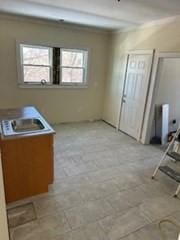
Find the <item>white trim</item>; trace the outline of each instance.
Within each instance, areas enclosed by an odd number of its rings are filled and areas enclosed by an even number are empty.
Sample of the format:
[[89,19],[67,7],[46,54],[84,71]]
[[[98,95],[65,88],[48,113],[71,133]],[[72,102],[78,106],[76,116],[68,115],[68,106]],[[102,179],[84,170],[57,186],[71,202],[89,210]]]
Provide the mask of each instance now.
[[122,108],[123,100],[122,102],[123,98],[123,95],[125,87],[125,81],[127,73],[128,66],[129,56],[130,54],[128,53],[127,55],[126,53],[125,66],[123,74],[123,87],[120,100],[120,106],[118,115],[117,126],[116,128],[119,130],[120,130],[120,123]]
[[128,52],[129,56],[130,54],[139,55],[143,55],[141,54],[146,55],[146,54],[149,55],[154,53],[154,50],[152,49],[148,49],[150,50],[146,49],[144,50],[142,49],[140,50],[133,50]]
[[[90,55],[90,48],[88,48],[77,46],[72,46],[70,47],[66,45],[61,45],[41,43],[37,43],[37,41],[29,41],[17,39],[16,42],[17,67],[18,85],[21,88],[33,88],[31,89],[38,88],[52,89],[65,88],[77,88],[81,89],[82,88],[86,88],[90,85],[89,84]],[[86,56],[86,69],[85,73],[86,75],[85,77],[86,81],[82,83],[69,83],[71,84],[61,83],[57,84],[57,85],[52,83],[53,79],[53,74],[52,65],[50,69],[51,78],[51,82],[44,85],[39,83],[24,83],[23,79],[22,64],[22,52],[21,54],[22,49],[21,46],[34,46],[51,49],[51,55],[52,53],[52,48],[54,47],[62,49],[70,49],[85,52]]]
[[26,89],[45,89],[43,90],[47,89],[45,90],[50,89],[72,89],[70,90],[75,89],[87,89],[89,85],[88,84],[74,85],[76,84],[70,85],[59,85],[53,84],[49,85],[51,84],[47,85],[49,84],[44,85],[40,84],[18,84],[19,88]]
[[[88,58],[89,54],[87,49],[71,48],[60,48],[60,81],[59,85],[62,86],[81,86],[85,85],[85,87],[88,83],[87,75],[88,67]],[[64,66],[62,64],[62,51],[77,52],[83,53],[84,62],[82,67],[78,67]],[[62,82],[62,70],[63,68],[67,68],[82,69],[83,71],[83,82]]]
[[159,52],[158,57],[159,58],[180,58],[180,53],[176,52]]
[[25,21],[28,23],[39,24],[48,26],[53,27],[60,28],[58,29],[72,30],[85,32],[95,33],[99,34],[108,35],[111,33],[111,30],[105,29],[107,28],[96,27],[78,24],[68,23],[62,23],[57,20],[45,19],[37,17],[26,16],[10,13],[5,13],[1,12],[0,15],[0,20],[2,20],[17,21],[23,22]]
[[157,52],[155,54],[152,72],[150,89],[148,98],[147,103],[145,118],[143,129],[142,142],[145,144],[149,144],[150,140],[152,126],[154,115],[154,111],[156,98],[158,93],[159,81],[158,77],[157,79],[157,74],[160,61],[164,58],[180,58],[180,53],[174,52]]
[[[49,75],[50,81],[45,84],[50,85],[52,84],[53,77],[52,64],[52,47],[47,46],[33,45],[31,44],[17,43],[17,49],[18,53],[17,58],[20,58],[18,59],[17,59],[18,77],[18,83],[21,84],[32,84],[36,85],[41,83],[39,82],[24,82],[24,70],[23,72],[24,66],[44,67],[48,67],[49,69]],[[23,49],[24,47],[31,48],[37,48],[48,49],[49,55],[49,65],[45,65],[31,64],[23,64]]]
[[154,26],[158,26],[163,25],[170,23],[175,22],[180,20],[180,15],[178,15],[161,19],[152,21],[142,24],[135,24],[134,26],[126,27],[119,29],[116,30],[103,28],[99,27],[87,26],[70,23],[61,23],[58,21],[48,19],[44,19],[36,17],[24,16],[16,14],[12,14],[4,13],[0,12],[0,20],[20,21],[37,24],[45,25],[59,28],[61,29],[74,30],[86,32],[90,32],[100,34],[108,35],[115,34],[119,34],[124,32],[128,32],[138,30],[149,28]]
[[58,44],[46,42],[42,40],[43,41],[39,40],[38,39],[38,43],[37,40],[33,40],[29,41],[29,39],[16,39],[16,44],[17,46],[21,44],[28,45],[35,45],[45,47],[54,48],[52,47],[58,48],[77,49],[81,50],[88,51],[88,54],[91,50],[92,49],[83,45],[71,44],[72,45],[68,44]]

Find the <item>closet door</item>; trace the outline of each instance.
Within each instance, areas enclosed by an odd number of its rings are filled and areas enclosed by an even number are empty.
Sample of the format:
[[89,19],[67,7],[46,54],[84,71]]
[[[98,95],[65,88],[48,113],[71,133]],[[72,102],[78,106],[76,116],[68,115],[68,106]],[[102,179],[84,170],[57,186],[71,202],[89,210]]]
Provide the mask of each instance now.
[[143,121],[146,102],[148,92],[153,56],[153,52],[150,54],[129,54],[128,59],[126,75],[123,95],[120,122],[120,130],[124,132],[138,140],[139,140],[141,133]]

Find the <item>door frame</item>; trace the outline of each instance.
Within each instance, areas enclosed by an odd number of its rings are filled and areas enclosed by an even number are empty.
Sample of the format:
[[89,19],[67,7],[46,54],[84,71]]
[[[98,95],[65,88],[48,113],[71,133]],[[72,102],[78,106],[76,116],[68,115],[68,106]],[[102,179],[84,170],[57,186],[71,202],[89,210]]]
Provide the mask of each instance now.
[[125,65],[126,64],[124,75],[123,78],[123,88],[121,96],[120,105],[119,115],[118,117],[117,130],[119,130],[121,131],[120,127],[120,123],[122,114],[122,110],[123,98],[125,88],[127,73],[129,57],[131,54],[140,55],[152,55],[152,65],[151,67],[149,81],[148,86],[146,99],[144,109],[142,122],[141,127],[140,125],[141,130],[137,139],[137,141],[144,143],[143,140],[143,135],[145,120],[147,118],[145,118],[147,103],[149,96],[149,94],[151,82],[152,71],[154,62],[155,54],[155,49],[150,49],[152,50],[137,50],[129,51],[126,55]]
[[155,104],[158,92],[160,80],[157,78],[158,74],[158,72],[161,60],[165,58],[180,58],[180,53],[176,52],[156,52],[154,57],[153,70],[152,68],[151,82],[149,91],[149,95],[147,101],[145,116],[143,129],[142,136],[141,140],[143,144],[148,144],[150,143],[151,133],[154,116],[154,112]]

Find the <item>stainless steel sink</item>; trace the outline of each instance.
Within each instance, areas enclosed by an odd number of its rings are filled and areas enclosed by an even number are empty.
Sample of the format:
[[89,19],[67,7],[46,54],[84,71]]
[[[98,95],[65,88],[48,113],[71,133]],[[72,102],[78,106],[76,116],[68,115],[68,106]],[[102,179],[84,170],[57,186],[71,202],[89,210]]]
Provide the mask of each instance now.
[[30,118],[28,119],[20,119],[12,120],[11,124],[14,131],[17,132],[25,132],[41,130],[45,128],[40,120],[35,118]]
[[1,126],[2,130],[4,136],[18,135],[23,134],[27,134],[34,133],[42,131],[48,131],[49,129],[49,128],[45,121],[42,120],[44,119],[34,118],[22,118],[22,119],[4,120],[1,122]]

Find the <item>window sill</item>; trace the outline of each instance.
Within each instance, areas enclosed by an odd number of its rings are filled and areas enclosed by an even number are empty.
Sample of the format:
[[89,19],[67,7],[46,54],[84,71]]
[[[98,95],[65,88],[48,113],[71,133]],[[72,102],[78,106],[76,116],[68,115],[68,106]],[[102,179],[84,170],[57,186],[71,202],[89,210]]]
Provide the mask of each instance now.
[[84,89],[88,88],[88,85],[87,84],[81,85],[55,85],[51,84],[47,85],[35,84],[18,84],[19,89],[20,88],[31,89]]

